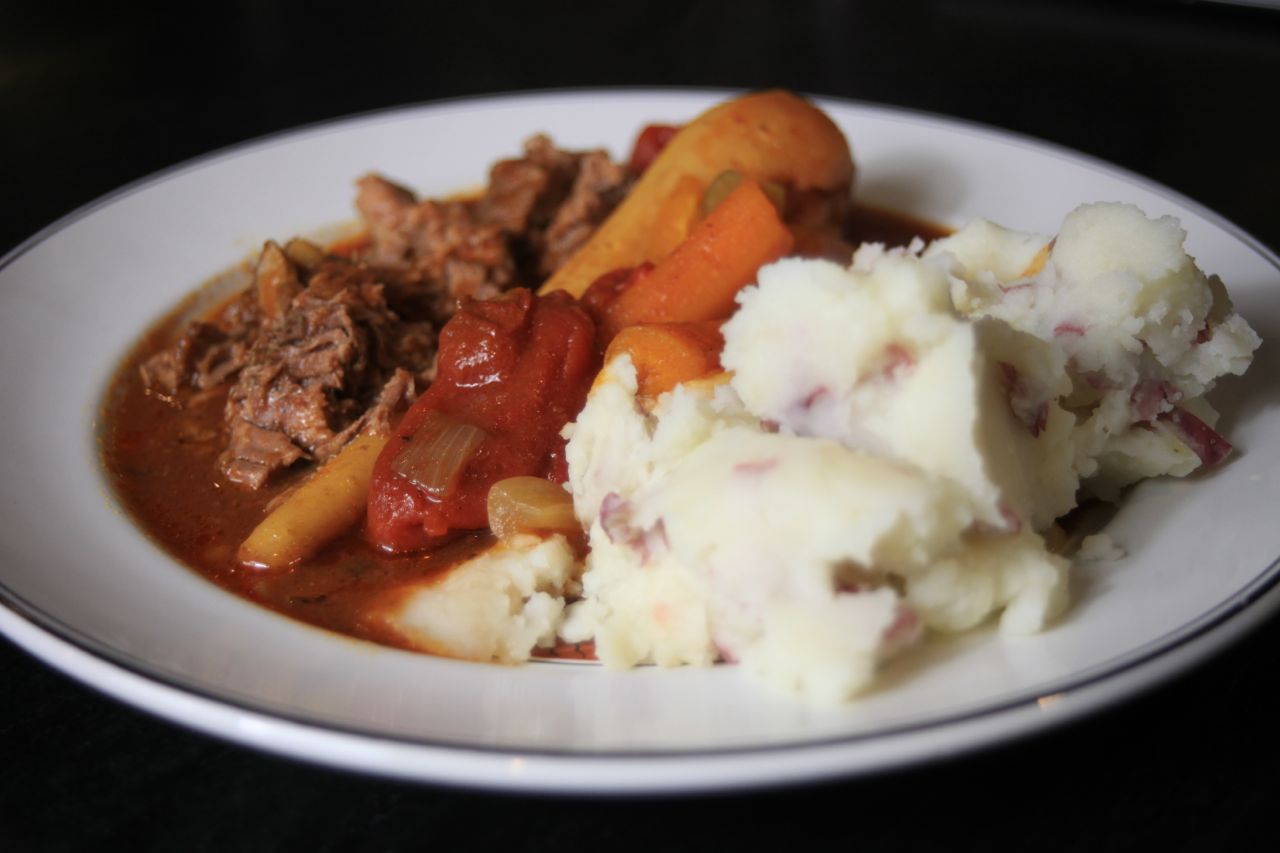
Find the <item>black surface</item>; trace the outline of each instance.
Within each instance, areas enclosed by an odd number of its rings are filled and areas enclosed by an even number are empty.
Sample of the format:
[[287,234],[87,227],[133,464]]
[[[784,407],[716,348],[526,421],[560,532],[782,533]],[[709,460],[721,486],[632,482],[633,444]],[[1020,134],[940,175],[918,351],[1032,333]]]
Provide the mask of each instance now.
[[[761,3],[348,5],[328,14],[302,3],[224,3],[185,13],[108,7],[96,12],[0,2],[0,254],[49,222],[123,183],[217,147],[303,123],[376,108],[486,92],[601,85],[777,86],[948,113],[1052,140],[1127,166],[1209,205],[1275,249],[1280,246],[1280,163],[1272,132],[1280,68],[1280,13],[1215,4],[937,3]],[[0,849],[98,849],[118,840],[139,849],[493,849],[562,849],[575,844],[668,850],[800,844],[872,851],[977,846],[1020,850],[1259,849],[1280,787],[1276,653],[1280,627],[1274,620],[1241,644],[1165,688],[1065,729],[953,761],[847,782],[730,796],[628,801],[500,796],[366,778],[263,755],[178,728],[104,698],[0,642]]]

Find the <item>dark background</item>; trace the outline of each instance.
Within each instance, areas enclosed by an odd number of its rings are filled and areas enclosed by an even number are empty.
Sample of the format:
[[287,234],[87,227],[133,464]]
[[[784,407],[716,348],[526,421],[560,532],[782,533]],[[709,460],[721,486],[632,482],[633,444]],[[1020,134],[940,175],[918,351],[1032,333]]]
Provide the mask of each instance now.
[[[1041,137],[1123,165],[1206,203],[1274,249],[1280,247],[1280,164],[1273,127],[1280,68],[1280,11],[1212,3],[812,2],[346,4],[342,6],[244,0],[199,6],[83,8],[0,2],[0,255],[44,225],[124,183],[218,147],[301,124],[379,108],[489,92],[588,86],[783,87],[951,114]],[[154,719],[87,690],[0,640],[0,849],[96,849],[116,840],[144,850],[304,849],[560,849],[574,845],[683,850],[733,844],[775,847],[804,844],[871,851],[983,847],[1024,851],[1266,848],[1280,783],[1276,654],[1280,625],[1274,620],[1231,651],[1139,700],[1058,731],[949,762],[852,781],[728,796],[599,801],[495,795],[377,780],[257,754]]]

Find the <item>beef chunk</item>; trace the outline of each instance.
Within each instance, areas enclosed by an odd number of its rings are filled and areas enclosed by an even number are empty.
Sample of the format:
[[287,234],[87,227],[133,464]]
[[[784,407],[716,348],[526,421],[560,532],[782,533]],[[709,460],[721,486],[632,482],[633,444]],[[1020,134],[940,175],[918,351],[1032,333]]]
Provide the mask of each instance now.
[[222,456],[222,471],[229,480],[256,488],[261,487],[273,471],[290,465],[305,456],[304,451],[296,445],[282,432],[259,427],[242,418],[233,418],[230,423],[230,438],[229,449]]
[[409,192],[373,174],[358,181],[357,207],[369,227],[373,243],[361,258],[384,274],[394,286],[389,297],[399,311],[412,315],[421,313],[441,324],[451,315],[460,297],[487,298],[501,292],[514,281],[514,262],[501,227],[476,222],[467,203],[459,201],[416,201]]
[[530,138],[524,145],[524,157],[500,161],[491,168],[489,185],[483,196],[477,200],[474,211],[479,220],[500,226],[507,233],[518,235],[544,228],[571,189],[578,167],[579,155],[557,149],[547,136],[540,134]]
[[241,298],[231,303],[215,321],[192,321],[174,344],[152,356],[140,366],[142,381],[148,389],[172,396],[185,388],[204,390],[226,382],[244,366],[257,326],[256,310],[251,299]]
[[609,215],[619,202],[626,188],[624,167],[614,163],[603,152],[587,152],[579,157],[577,173],[569,193],[559,206],[544,232],[538,271],[544,276],[549,276],[565,263],[572,254],[587,241],[600,223]]
[[[405,323],[387,307],[382,286],[367,269],[346,261],[332,258],[320,264],[280,318],[262,327],[229,394],[225,408],[231,442],[221,461],[227,478],[257,489],[273,472],[303,458],[326,459],[341,448],[371,417],[389,418],[389,409],[412,395],[414,376],[427,374],[434,354],[435,331],[424,323]],[[381,404],[382,414],[370,412]]]
[[389,434],[395,415],[402,413],[415,398],[419,383],[415,375],[406,370],[397,368],[378,392],[372,403],[360,417],[317,447],[313,453],[317,458],[324,459],[331,456],[357,435],[366,430]]
[[522,284],[532,287],[558,269],[620,202],[631,185],[625,168],[613,162],[605,151],[570,152],[559,149],[544,135],[536,135],[525,142],[522,158],[498,162],[491,170],[489,187],[475,205],[476,217],[482,221],[501,226],[509,236],[516,254],[525,261]]
[[418,201],[410,191],[374,174],[360,178],[356,206],[369,229],[371,244],[360,257],[390,281],[387,298],[394,309],[409,316],[421,312],[441,324],[453,314],[460,297],[488,298],[515,286],[535,287],[575,251],[619,202],[628,187],[625,171],[600,151],[577,153],[559,150],[543,135],[526,141],[523,157],[494,164],[486,191],[474,200]]

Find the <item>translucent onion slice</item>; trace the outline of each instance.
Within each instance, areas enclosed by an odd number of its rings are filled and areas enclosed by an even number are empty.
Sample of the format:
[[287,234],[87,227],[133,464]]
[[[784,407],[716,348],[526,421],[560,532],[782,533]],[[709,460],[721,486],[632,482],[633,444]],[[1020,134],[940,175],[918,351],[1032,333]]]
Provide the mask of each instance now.
[[[709,184],[702,198],[700,213],[704,218],[731,194],[744,180],[743,174],[735,170],[725,170],[717,175]],[[786,190],[782,185],[771,181],[760,182],[760,187],[778,212],[780,217],[784,215],[786,206]]]
[[553,482],[533,476],[518,476],[499,481],[490,488],[487,503],[489,525],[493,533],[500,539],[506,541],[520,534],[558,532],[572,534],[581,530],[573,510],[572,497],[564,488]]
[[285,244],[283,251],[288,258],[300,267],[310,270],[319,265],[326,257],[325,252],[321,247],[312,242],[302,238],[296,237],[291,239]]
[[392,470],[436,498],[443,498],[455,489],[465,468],[488,435],[484,430],[450,415],[432,410],[392,462]]

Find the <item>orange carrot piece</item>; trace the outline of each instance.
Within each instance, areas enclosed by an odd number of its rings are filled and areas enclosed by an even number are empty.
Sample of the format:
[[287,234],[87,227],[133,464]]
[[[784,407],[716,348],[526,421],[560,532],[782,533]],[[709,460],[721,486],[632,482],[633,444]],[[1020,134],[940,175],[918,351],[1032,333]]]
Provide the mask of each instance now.
[[718,321],[643,324],[630,326],[620,331],[613,339],[606,352],[605,364],[624,352],[630,356],[637,373],[638,397],[653,398],[683,382],[701,378],[720,370],[719,356],[724,344]]
[[657,217],[650,232],[646,260],[656,263],[664,258],[686,239],[695,223],[705,188],[703,182],[690,175],[682,175],[671,192],[662,203]]
[[751,180],[776,182],[790,190],[848,193],[855,170],[851,152],[842,132],[820,109],[803,99],[782,91],[754,92],[716,106],[684,126],[650,164],[626,198],[584,244],[543,285],[542,292],[564,289],[578,297],[600,276],[618,268],[634,267],[646,260],[650,236],[663,205],[682,176],[690,175],[705,185],[725,170],[736,170]]
[[726,318],[733,311],[735,294],[754,279],[760,267],[789,253],[794,239],[765,193],[755,181],[744,181],[692,230],[688,238],[653,268],[652,272],[625,289],[609,307],[606,316],[607,331],[613,335],[620,329],[640,323],[701,321]]

